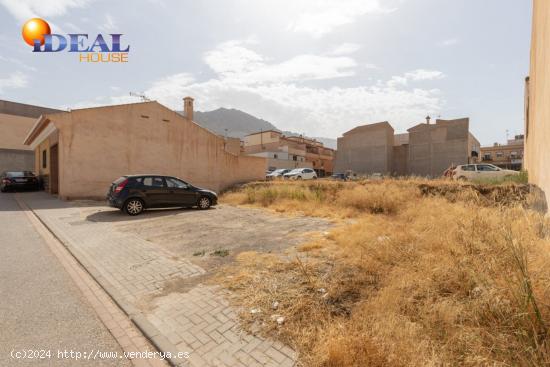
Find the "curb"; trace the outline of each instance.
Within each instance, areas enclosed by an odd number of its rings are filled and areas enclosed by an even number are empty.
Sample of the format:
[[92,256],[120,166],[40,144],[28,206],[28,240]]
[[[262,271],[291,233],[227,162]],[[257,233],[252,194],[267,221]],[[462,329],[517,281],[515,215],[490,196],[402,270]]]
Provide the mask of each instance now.
[[[32,208],[17,195],[13,195],[20,207],[24,210],[28,210],[44,227],[67,251],[70,255],[81,267],[97,284],[140,331],[143,335],[159,352],[177,355],[177,348],[151,323],[147,320],[145,316],[132,305],[125,300],[120,294],[100,273],[93,265],[87,263],[84,256],[76,249],[67,244],[68,241],[63,240]],[[189,360],[183,361],[173,358],[166,358],[170,365],[176,367],[182,367],[189,364]]]

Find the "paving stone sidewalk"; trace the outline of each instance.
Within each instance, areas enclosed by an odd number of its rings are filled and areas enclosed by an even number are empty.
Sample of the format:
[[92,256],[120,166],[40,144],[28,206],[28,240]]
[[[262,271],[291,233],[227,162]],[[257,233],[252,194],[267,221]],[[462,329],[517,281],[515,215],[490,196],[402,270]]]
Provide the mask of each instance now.
[[289,347],[278,342],[246,333],[239,326],[236,310],[230,306],[222,289],[215,286],[199,284],[184,293],[163,293],[166,282],[193,277],[204,274],[205,270],[185,259],[180,259],[162,248],[131,233],[115,231],[113,223],[87,221],[81,214],[81,209],[42,193],[28,193],[20,197],[109,293],[161,350],[173,352],[189,352],[189,359],[171,360],[181,366],[295,366],[297,354]]

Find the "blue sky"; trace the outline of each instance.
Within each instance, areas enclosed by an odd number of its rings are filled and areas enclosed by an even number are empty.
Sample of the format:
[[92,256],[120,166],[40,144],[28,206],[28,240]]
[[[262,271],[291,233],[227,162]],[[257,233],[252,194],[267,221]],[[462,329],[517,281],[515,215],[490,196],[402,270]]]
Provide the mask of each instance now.
[[[524,80],[528,73],[530,40],[531,2],[524,0],[331,0],[194,0],[50,0],[46,1],[0,0],[0,98],[51,107],[74,108],[136,101],[128,92],[141,92],[171,108],[181,109],[183,96],[190,95],[195,98],[196,110],[211,110],[220,107],[237,108],[272,122],[281,129],[301,132],[311,136],[335,137],[359,124],[388,120],[399,133],[423,120],[426,114],[443,118],[470,117],[472,131],[484,145],[505,141],[507,129],[511,135],[522,133]],[[124,33],[123,40],[131,45],[128,64],[87,64],[78,62],[78,55],[63,52],[52,54],[34,54],[21,37],[22,23],[35,15],[50,22],[53,33]]]

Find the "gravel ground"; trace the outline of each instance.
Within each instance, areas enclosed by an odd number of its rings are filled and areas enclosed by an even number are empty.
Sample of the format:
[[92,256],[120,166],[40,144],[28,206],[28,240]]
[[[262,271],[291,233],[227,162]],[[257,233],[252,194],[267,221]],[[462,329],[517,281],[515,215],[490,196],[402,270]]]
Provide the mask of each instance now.
[[[122,349],[103,325],[64,269],[35,230],[15,201],[12,194],[0,194],[0,366],[132,366],[129,360],[92,360],[58,359],[58,350],[88,352],[97,350],[122,354]],[[10,355],[12,350],[19,351],[24,350],[51,350],[51,359],[12,359]]]
[[221,204],[209,210],[183,209],[149,210],[136,217],[131,217],[115,209],[80,202],[85,220],[113,222],[117,230],[131,232],[168,250],[177,257],[190,259],[206,269],[212,268],[229,261],[237,254],[243,251],[280,252],[288,248],[308,240],[308,233],[324,231],[331,227],[331,223],[325,219],[302,216],[296,217],[288,217],[260,209],[237,207]]

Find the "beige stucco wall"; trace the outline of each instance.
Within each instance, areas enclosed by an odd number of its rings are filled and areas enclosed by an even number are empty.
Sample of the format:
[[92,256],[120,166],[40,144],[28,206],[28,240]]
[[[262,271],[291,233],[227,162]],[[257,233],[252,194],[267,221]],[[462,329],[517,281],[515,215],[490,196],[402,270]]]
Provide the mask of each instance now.
[[59,170],[60,180],[59,195],[65,199],[95,197],[104,197],[112,181],[124,174],[150,173],[176,176],[198,186],[218,191],[233,184],[265,178],[265,158],[238,156],[226,152],[224,148],[224,139],[216,135],[155,102],[135,104],[78,110],[67,113],[48,116],[59,131]]
[[544,190],[548,200],[550,193],[550,78],[550,0],[534,0],[530,74],[527,91],[528,95],[528,102],[526,116],[525,153],[524,163],[528,173],[530,182],[535,184]]
[[[0,113],[0,174],[4,171],[34,170],[34,155],[30,147],[23,144],[23,141],[36,119],[34,118],[12,115],[10,114]],[[0,100],[0,106],[2,105]]]
[[29,146],[24,145],[23,141],[27,134],[34,124],[37,118],[33,118],[4,114],[0,114],[0,148],[3,149],[26,150],[32,150]]

